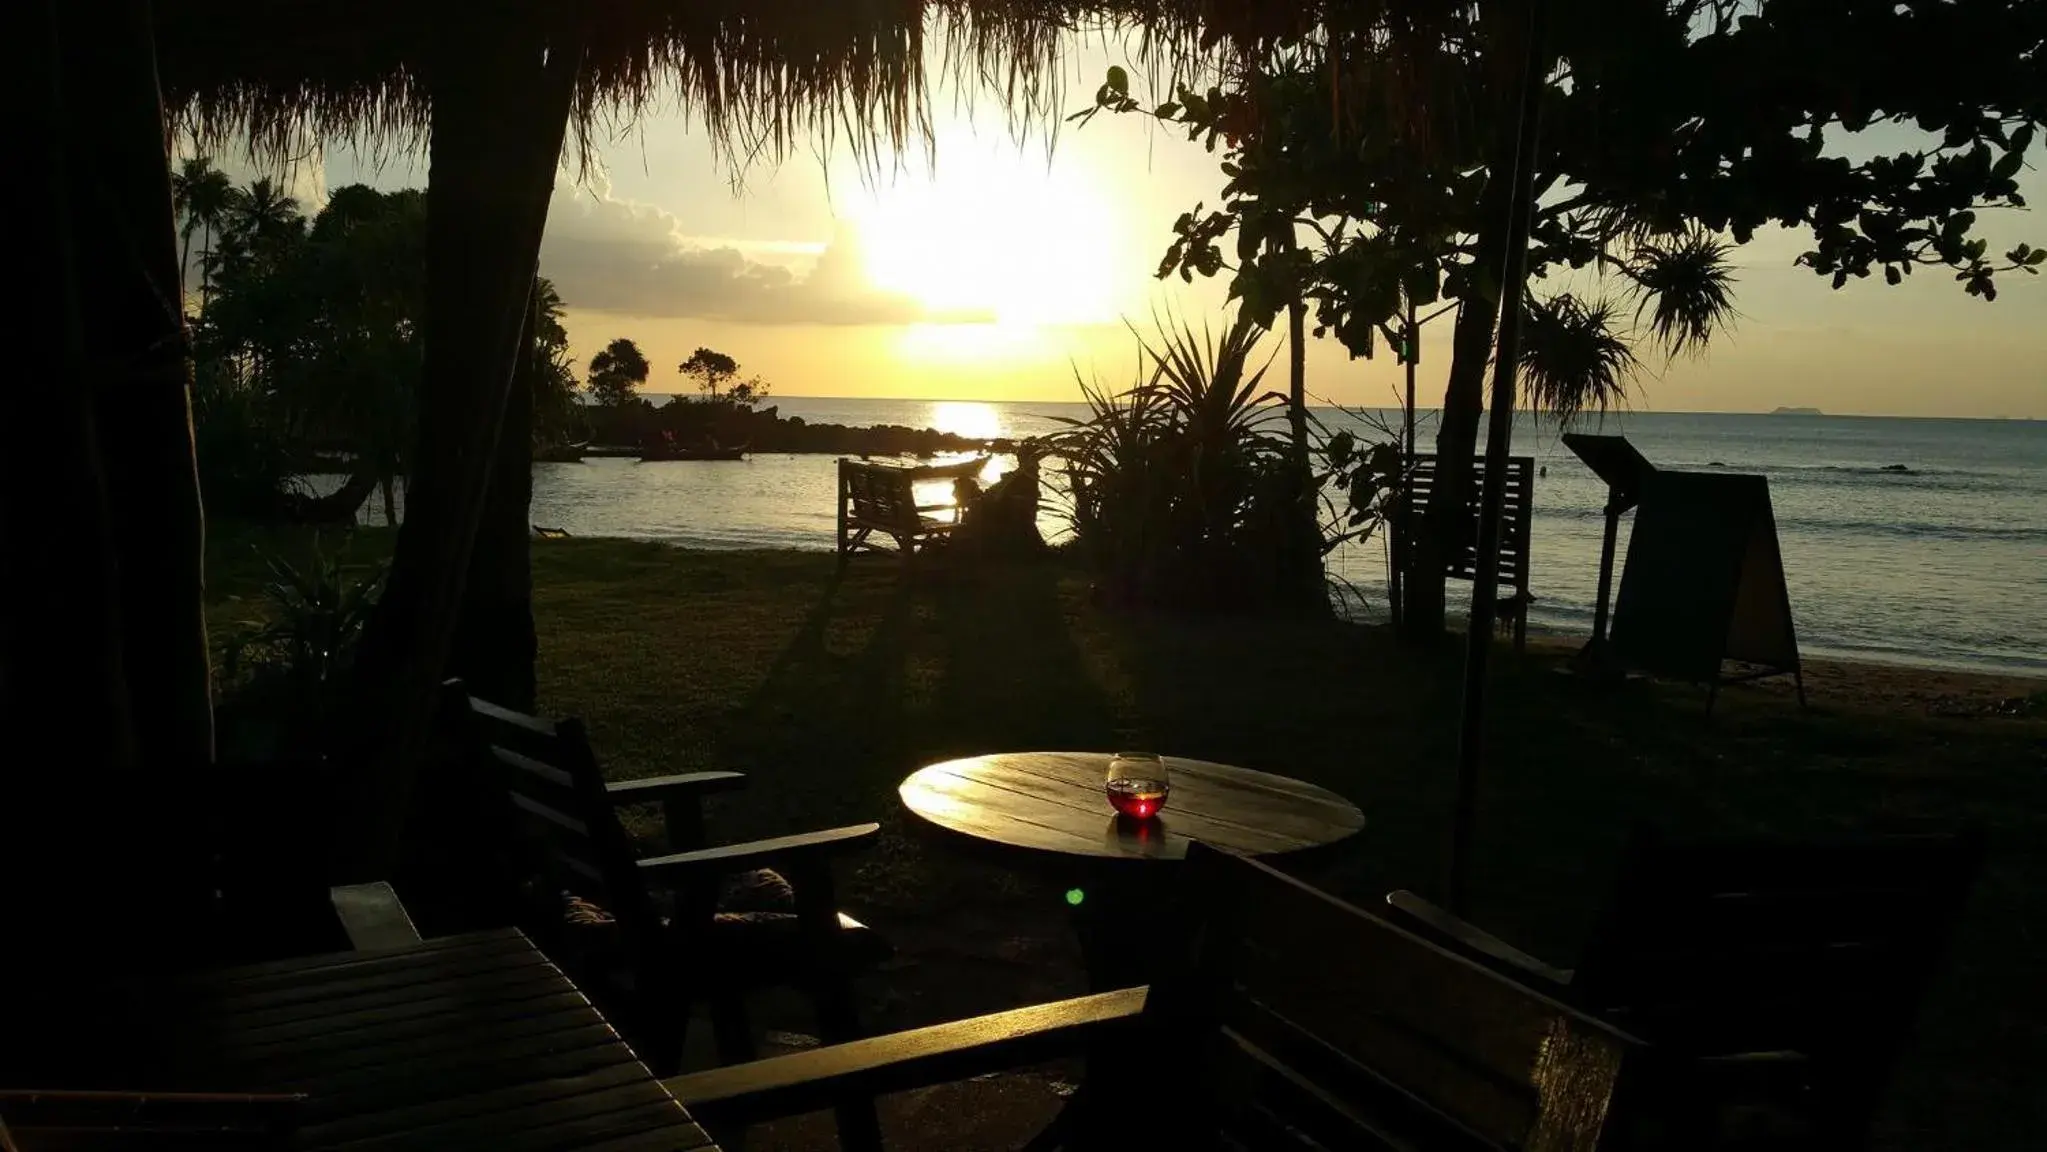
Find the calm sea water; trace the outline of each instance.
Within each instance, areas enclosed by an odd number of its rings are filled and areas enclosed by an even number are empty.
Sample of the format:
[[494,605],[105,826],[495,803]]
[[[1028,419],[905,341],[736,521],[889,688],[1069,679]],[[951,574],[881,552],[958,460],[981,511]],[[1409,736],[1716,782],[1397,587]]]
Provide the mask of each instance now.
[[[1918,664],[2047,673],[2047,422],[1643,413],[1612,416],[1583,430],[1625,434],[1655,465],[1673,468],[1723,468],[1767,475],[1802,650],[1812,653]],[[535,466],[532,519],[577,535],[634,537],[702,548],[782,547],[826,550],[834,547],[834,466],[831,457],[759,455],[745,462],[638,463],[622,459]],[[1554,423],[1522,420],[1515,434],[1514,451],[1534,454],[1547,473],[1537,481],[1532,553],[1533,625],[1558,631],[1589,633],[1596,583],[1604,488],[1560,442]],[[891,423],[985,436],[1026,436],[1058,428],[1055,417],[1086,415],[1080,404],[776,398],[784,415],[856,425]],[[1386,560],[1380,541],[1339,552],[1331,565],[1361,596],[1346,609],[1367,617],[1384,615]],[[1354,416],[1323,412],[1330,427],[1352,426]],[[1060,531],[1057,512],[1049,507],[1043,520],[1048,536]],[[1425,420],[1420,440],[1431,443],[1434,427]]]

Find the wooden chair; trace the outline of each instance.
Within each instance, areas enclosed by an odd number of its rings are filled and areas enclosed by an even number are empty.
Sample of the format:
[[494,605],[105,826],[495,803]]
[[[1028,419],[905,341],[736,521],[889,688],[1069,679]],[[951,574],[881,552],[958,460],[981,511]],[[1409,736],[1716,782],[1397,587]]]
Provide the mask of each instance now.
[[[855,551],[888,551],[870,539],[877,532],[894,542],[894,549],[908,559],[946,543],[959,523],[959,517],[940,519],[927,514],[942,511],[964,512],[963,504],[918,505],[914,487],[917,479],[963,472],[965,467],[913,468],[843,459],[838,460],[837,547],[841,567]],[[978,471],[981,462],[974,462],[973,471]]]
[[1189,926],[1182,963],[1153,987],[1106,993],[675,1078],[668,1087],[699,1119],[736,1124],[805,1111],[848,1090],[870,1095],[983,1074],[1091,1046],[1096,1053],[1083,1094],[1100,1103],[1075,1141],[1116,1147],[1280,1149],[1296,1148],[1608,1150],[1660,1118],[1648,1053],[1630,1036],[1256,862],[1196,845],[1187,856],[1184,895]]
[[1737,1108],[1747,1098],[1760,1099],[1827,1149],[1861,1148],[1908,1029],[1981,862],[1982,841],[1979,833],[1891,836],[1825,844],[1758,841],[1674,845],[1638,829],[1623,857],[1618,888],[1574,971],[1552,967],[1407,891],[1386,897],[1398,922],[1462,954],[1710,1067]]
[[[1529,557],[1535,468],[1533,456],[1513,456],[1508,459],[1502,516],[1501,546],[1497,574],[1498,588],[1503,590],[1497,601],[1498,620],[1503,624],[1512,621],[1515,651],[1525,651],[1528,606],[1535,598],[1530,589]],[[1418,523],[1436,483],[1437,457],[1432,454],[1416,454],[1409,476],[1405,511],[1409,525]],[[1474,489],[1473,532],[1454,549],[1448,558],[1446,572],[1452,578],[1468,580],[1476,579],[1477,494]]]
[[[756,1055],[744,998],[749,991],[787,985],[807,992],[826,1042],[846,1041],[861,1034],[852,978],[890,953],[879,934],[837,910],[831,864],[841,854],[871,845],[879,825],[870,823],[725,846],[705,847],[702,797],[742,786],[746,778],[737,772],[702,772],[625,781],[604,781],[579,720],[546,721],[469,696],[458,682],[449,682],[444,707],[465,730],[460,741],[505,790],[510,870],[524,887],[522,928],[619,1021],[639,1053],[657,1072],[672,1073],[679,1063],[692,1003],[708,1001],[720,1060],[741,1062]],[[661,805],[671,852],[638,859],[616,809],[642,802]],[[871,1104],[841,1109],[840,1122],[849,1142],[860,1143],[874,1126]],[[733,880],[782,898],[785,909],[733,908]]]

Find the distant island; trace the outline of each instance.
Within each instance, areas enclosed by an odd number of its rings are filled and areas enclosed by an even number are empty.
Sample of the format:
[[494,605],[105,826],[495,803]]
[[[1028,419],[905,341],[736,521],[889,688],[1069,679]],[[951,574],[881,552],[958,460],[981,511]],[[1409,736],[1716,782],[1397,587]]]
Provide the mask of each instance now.
[[1812,407],[1780,407],[1774,409],[1770,414],[1777,415],[1820,416],[1825,414],[1818,408]]

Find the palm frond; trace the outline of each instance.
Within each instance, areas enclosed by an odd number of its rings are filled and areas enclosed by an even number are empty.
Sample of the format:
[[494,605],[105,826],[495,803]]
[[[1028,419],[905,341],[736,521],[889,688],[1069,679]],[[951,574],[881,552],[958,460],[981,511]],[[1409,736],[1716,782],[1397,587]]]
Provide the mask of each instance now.
[[1547,299],[1528,298],[1519,358],[1523,389],[1531,407],[1552,412],[1567,423],[1589,407],[1603,412],[1625,401],[1628,384],[1639,365],[1626,339],[1613,329],[1614,305],[1605,299],[1587,303],[1566,292]]
[[1646,243],[1637,246],[1625,273],[1638,289],[1637,322],[1648,311],[1650,332],[1669,357],[1702,353],[1715,330],[1731,326],[1736,314],[1731,298],[1734,281],[1728,261],[1728,247],[1706,232],[1693,230],[1666,244]]

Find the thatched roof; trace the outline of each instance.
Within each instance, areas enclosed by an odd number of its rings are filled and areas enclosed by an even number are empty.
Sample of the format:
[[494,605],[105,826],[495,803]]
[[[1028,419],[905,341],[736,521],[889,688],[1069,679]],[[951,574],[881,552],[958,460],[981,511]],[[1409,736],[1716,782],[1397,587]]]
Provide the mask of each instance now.
[[1140,27],[1148,50],[1184,60],[1227,41],[1249,46],[1276,34],[1319,24],[1340,27],[1400,0],[926,0],[432,0],[157,0],[159,74],[171,113],[181,125],[212,141],[243,132],[260,152],[288,155],[320,140],[346,140],[377,150],[408,147],[424,138],[428,112],[424,70],[436,4],[449,3],[465,22],[482,22],[509,12],[545,11],[571,28],[585,46],[575,136],[623,126],[644,111],[675,99],[722,142],[748,154],[822,136],[897,145],[928,130],[926,61],[933,58],[1002,92],[1015,115],[1057,116],[1057,53],[1065,30]]
[[[568,16],[585,52],[577,103],[577,137],[623,126],[644,111],[677,101],[722,141],[743,150],[774,149],[813,135],[851,134],[857,141],[901,143],[929,126],[925,112],[927,36],[936,32],[946,63],[989,72],[1026,100],[1049,96],[1034,85],[1051,74],[1057,34],[1072,5],[984,0],[558,0],[549,18]],[[180,125],[212,139],[245,131],[257,150],[287,155],[317,140],[347,140],[379,151],[423,141],[429,116],[425,75],[433,29],[428,13],[439,0],[157,0],[159,75],[170,111]],[[531,10],[533,0],[475,0],[458,8],[464,21],[487,22],[497,12]]]

